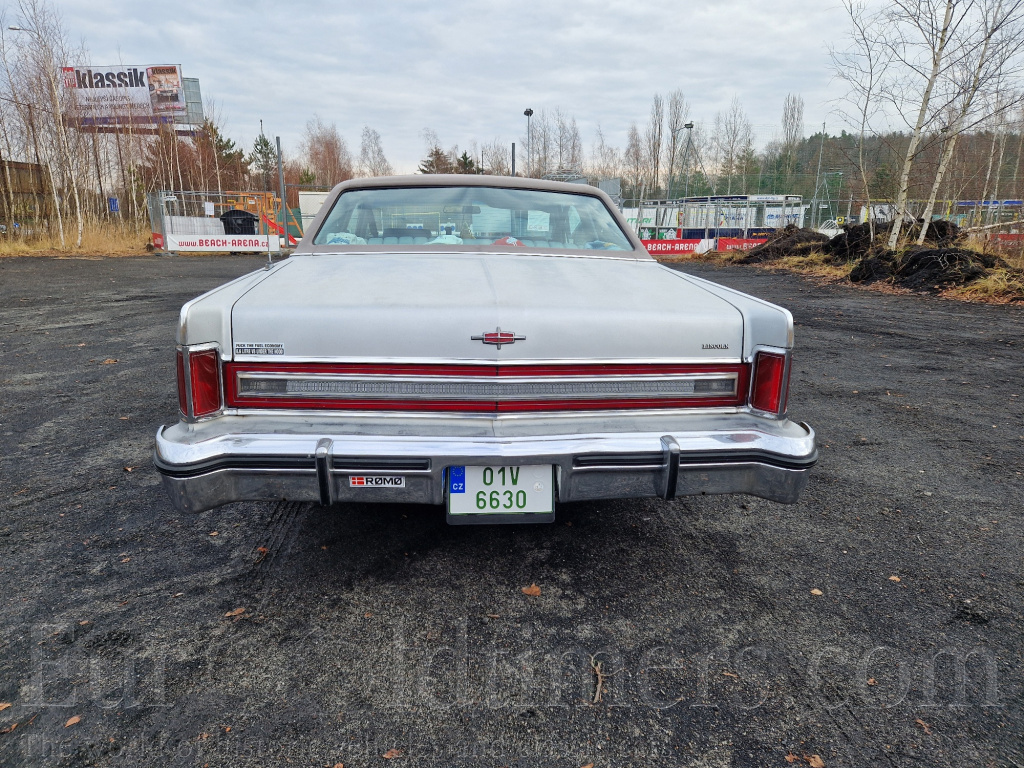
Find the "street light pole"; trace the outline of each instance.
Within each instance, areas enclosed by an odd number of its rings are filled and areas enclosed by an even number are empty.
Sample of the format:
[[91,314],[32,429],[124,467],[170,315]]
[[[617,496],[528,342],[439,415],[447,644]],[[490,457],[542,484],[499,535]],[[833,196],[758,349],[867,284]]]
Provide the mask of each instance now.
[[533,108],[527,108],[524,112],[524,114],[527,118],[527,161],[525,165],[526,171],[526,176],[529,177],[532,170],[531,164],[532,156],[531,152],[532,148],[531,134],[530,119],[534,113]]
[[[689,122],[682,127],[672,132],[673,142],[677,134],[683,130],[692,130],[693,126],[693,122]],[[674,173],[673,174],[674,169],[670,169],[668,181],[668,187],[667,196],[670,200],[672,198],[671,191]],[[684,151],[684,167],[686,164],[687,154],[690,142],[690,133],[688,133],[686,148]]]
[[684,153],[685,181],[685,185],[684,198],[688,197],[689,177],[688,154],[691,145],[692,133],[694,123],[692,121],[685,124],[684,127],[688,132],[687,143]]

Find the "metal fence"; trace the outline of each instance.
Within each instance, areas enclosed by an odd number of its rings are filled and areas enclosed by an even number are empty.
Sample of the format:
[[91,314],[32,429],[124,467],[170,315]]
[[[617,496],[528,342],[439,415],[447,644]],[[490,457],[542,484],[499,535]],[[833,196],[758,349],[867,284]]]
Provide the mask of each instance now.
[[[282,208],[280,199],[270,192],[160,191],[147,195],[147,205],[154,245],[160,250],[176,250],[167,244],[176,242],[182,238],[201,239],[202,245],[211,242],[211,238],[236,235],[252,235],[255,239],[241,243],[233,242],[211,250],[234,250],[275,251],[296,245],[302,230],[294,211]],[[252,222],[243,233],[229,223],[232,216],[240,218],[232,212],[244,212],[250,215],[241,217]],[[282,226],[282,211],[288,217]],[[198,245],[187,250],[199,250]]]

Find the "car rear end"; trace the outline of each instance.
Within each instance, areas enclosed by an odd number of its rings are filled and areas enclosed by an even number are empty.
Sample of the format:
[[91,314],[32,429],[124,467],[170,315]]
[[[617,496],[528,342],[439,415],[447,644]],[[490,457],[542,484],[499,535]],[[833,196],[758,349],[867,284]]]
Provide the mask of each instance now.
[[316,501],[326,505],[341,501],[446,504],[450,523],[552,521],[555,501],[745,493],[785,503],[796,502],[816,459],[813,431],[785,417],[792,355],[785,349],[758,348],[750,361],[706,364],[620,363],[478,364],[392,364],[235,362],[223,360],[216,346],[179,349],[178,382],[182,421],[157,433],[156,461],[175,506],[195,512],[233,501],[286,499]]

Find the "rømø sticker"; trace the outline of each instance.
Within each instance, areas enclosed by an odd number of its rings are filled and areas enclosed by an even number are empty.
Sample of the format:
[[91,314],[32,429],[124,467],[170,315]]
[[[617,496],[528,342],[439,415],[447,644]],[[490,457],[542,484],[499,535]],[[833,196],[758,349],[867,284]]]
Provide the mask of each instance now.
[[349,487],[380,487],[405,488],[405,476],[349,476]]
[[279,343],[243,343],[239,342],[235,344],[235,355],[285,355],[285,350],[284,345]]

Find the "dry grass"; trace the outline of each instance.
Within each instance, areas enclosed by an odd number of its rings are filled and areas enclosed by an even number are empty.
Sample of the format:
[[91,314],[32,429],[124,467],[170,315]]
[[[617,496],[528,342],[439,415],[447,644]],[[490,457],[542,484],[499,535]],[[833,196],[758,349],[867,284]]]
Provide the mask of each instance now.
[[942,295],[948,297],[971,301],[979,301],[989,303],[1001,303],[1024,302],[1024,271],[1013,269],[996,268],[986,277],[972,282],[966,285],[945,291]]
[[805,255],[785,257],[775,262],[769,263],[765,266],[774,266],[785,270],[802,274],[831,279],[848,279],[853,267],[853,263],[846,263],[837,265],[832,262],[830,257],[819,252],[812,252]]
[[9,239],[0,235],[0,257],[37,256],[136,256],[146,254],[150,235],[148,230],[118,223],[88,222],[84,228],[82,246],[78,248],[74,247],[75,235],[75,226],[73,222],[65,222],[65,245],[62,247],[56,232],[35,237]]

